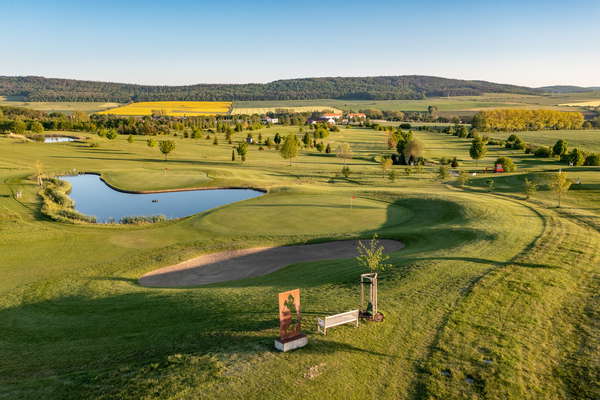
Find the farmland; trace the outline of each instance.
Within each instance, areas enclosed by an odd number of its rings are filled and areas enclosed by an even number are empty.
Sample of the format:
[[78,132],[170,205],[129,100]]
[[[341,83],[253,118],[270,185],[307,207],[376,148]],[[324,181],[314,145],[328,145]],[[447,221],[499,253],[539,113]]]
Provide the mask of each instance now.
[[393,111],[427,111],[428,106],[432,105],[437,107],[441,115],[458,114],[469,115],[481,110],[499,108],[552,109],[566,111],[578,110],[578,107],[568,107],[565,103],[572,103],[586,100],[594,102],[600,97],[600,92],[588,92],[590,93],[539,95],[497,94],[488,94],[477,96],[434,97],[421,100],[335,100],[331,99],[309,100],[263,101],[236,101],[235,106],[240,108],[251,107],[284,107],[317,105],[334,107],[346,111],[357,111],[361,109],[375,109]]
[[[1,254],[0,349],[0,396],[13,399],[266,398],[285,398],[293,385],[297,397],[315,399],[341,392],[353,381],[351,398],[476,398],[484,391],[488,399],[597,397],[595,358],[600,350],[595,339],[600,236],[599,167],[567,167],[552,159],[542,159],[500,146],[493,146],[478,164],[469,157],[470,140],[433,132],[414,132],[425,145],[424,156],[433,163],[456,155],[462,171],[477,172],[463,188],[452,178],[437,180],[437,165],[425,165],[422,170],[394,165],[395,181],[383,175],[377,158],[388,153],[384,132],[357,127],[334,132],[325,140],[334,146],[347,142],[353,150],[348,179],[339,174],[343,162],[334,155],[304,149],[291,165],[275,150],[251,145],[245,163],[230,160],[232,148],[219,133],[220,141],[169,136],[177,145],[167,161],[140,136],[107,139],[87,133],[89,140],[51,145],[0,138],[0,250]],[[266,276],[196,288],[176,289],[145,288],[136,283],[142,274],[201,254],[230,249],[354,238],[370,238],[374,234],[404,242],[407,248],[390,254],[392,267],[382,274],[379,298],[386,317],[385,323],[336,328],[325,336],[316,335],[315,318],[357,307],[358,293],[357,276],[364,271],[355,260],[332,260],[294,264]],[[270,190],[267,195],[177,220],[141,226],[70,224],[53,222],[41,216],[32,167],[38,159],[50,175],[73,170],[100,172],[107,182],[122,189],[141,190],[206,186],[253,186]],[[279,354],[272,350],[272,339],[278,335],[276,293],[299,286],[303,292],[303,329],[309,336],[309,347],[293,353]],[[544,184],[530,201],[521,194],[523,178],[544,177],[561,167],[582,183],[568,193],[563,207],[557,210],[554,195]],[[517,164],[517,172],[500,176],[481,172],[499,156],[510,156]],[[582,133],[586,145],[598,149],[597,131],[542,131],[534,134],[570,138]],[[264,138],[298,132],[298,126],[276,126],[253,131]],[[495,179],[496,190],[487,190],[487,180]],[[234,144],[244,139],[245,133],[235,133]],[[14,191],[24,192],[17,202]]]
[[117,107],[121,104],[110,102],[30,102],[24,101],[18,97],[8,97],[0,96],[0,106],[22,107],[45,112],[58,112],[70,114],[75,111],[90,113]]
[[232,114],[237,115],[244,114],[249,115],[256,114],[263,115],[271,112],[275,113],[280,112],[293,113],[316,112],[328,112],[341,113],[344,111],[331,106],[316,105],[304,106],[297,106],[253,107],[244,107],[244,103],[240,102],[236,102],[232,111]]
[[140,116],[156,114],[177,117],[225,114],[231,111],[231,102],[215,102],[193,101],[158,101],[156,102],[137,102],[99,112],[99,114],[111,114],[125,116]]

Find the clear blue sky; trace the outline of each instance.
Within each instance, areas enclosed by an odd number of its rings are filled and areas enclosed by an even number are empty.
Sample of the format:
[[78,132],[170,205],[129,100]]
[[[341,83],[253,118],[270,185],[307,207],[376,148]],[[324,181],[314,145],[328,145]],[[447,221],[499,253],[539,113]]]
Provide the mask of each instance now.
[[113,0],[93,1],[60,1],[0,0],[2,36],[0,43],[0,75],[28,75],[150,84],[178,84],[228,82],[264,82],[285,78],[327,76],[365,76],[414,74],[466,79],[477,79],[534,86],[554,84],[600,85],[600,0],[562,1],[548,0],[446,1],[312,1],[191,1],[177,0],[163,1]]

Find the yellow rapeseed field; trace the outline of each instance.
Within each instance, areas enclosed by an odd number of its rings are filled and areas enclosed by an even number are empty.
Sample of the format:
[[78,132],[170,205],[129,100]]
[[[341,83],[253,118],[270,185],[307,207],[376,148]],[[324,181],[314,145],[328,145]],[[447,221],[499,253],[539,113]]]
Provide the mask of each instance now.
[[190,101],[189,101],[158,101],[154,102],[140,102],[132,103],[119,107],[101,111],[97,114],[111,114],[125,116],[140,116],[158,114],[169,116],[197,116],[221,114],[226,114],[230,112],[231,106],[231,102]]

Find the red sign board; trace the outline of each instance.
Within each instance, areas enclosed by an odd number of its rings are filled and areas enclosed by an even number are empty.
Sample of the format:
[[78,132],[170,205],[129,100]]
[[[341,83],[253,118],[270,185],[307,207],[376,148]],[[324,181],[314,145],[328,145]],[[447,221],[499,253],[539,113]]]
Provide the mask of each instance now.
[[501,164],[496,164],[496,167],[495,172],[504,172],[503,165]]
[[280,340],[289,339],[301,335],[301,322],[300,299],[300,289],[296,289],[280,293],[279,294],[279,308],[280,330]]

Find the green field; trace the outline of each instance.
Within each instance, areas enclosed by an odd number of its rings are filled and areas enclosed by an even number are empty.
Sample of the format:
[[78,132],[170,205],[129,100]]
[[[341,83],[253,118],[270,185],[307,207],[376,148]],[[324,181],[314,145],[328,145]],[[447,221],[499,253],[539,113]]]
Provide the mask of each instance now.
[[[600,99],[600,92],[585,92],[583,93],[535,95],[501,94],[489,94],[478,96],[435,97],[422,100],[339,100],[331,99],[297,100],[247,101],[234,101],[234,107],[237,113],[242,113],[246,107],[252,113],[261,108],[321,107],[326,106],[347,111],[357,111],[363,109],[374,109],[394,111],[427,111],[429,104],[438,107],[439,114],[447,116],[456,114],[469,115],[483,109],[496,108],[520,108],[551,109],[567,111],[583,110],[581,107],[574,107],[560,106],[564,104],[591,101]],[[117,107],[119,103],[91,102],[25,102],[17,97],[6,98],[0,96],[0,105],[24,107],[47,112],[66,112],[81,111],[91,113]]]
[[483,109],[496,108],[520,108],[551,109],[567,111],[575,111],[581,108],[575,107],[558,106],[565,103],[593,100],[600,98],[600,92],[536,96],[530,95],[506,94],[488,94],[481,96],[438,97],[421,100],[340,100],[326,99],[306,100],[251,101],[235,101],[235,108],[254,107],[283,107],[324,105],[344,110],[376,109],[394,111],[426,111],[429,105],[437,106],[440,114],[445,115],[452,113],[462,112],[469,114]]
[[26,102],[17,97],[10,97],[0,96],[0,106],[6,106],[30,108],[30,109],[47,112],[57,112],[70,114],[75,111],[79,111],[89,113],[100,111],[119,106],[119,103],[109,102]]
[[[251,146],[245,163],[231,161],[232,145],[211,140],[174,138],[178,145],[167,161],[140,136],[130,143],[122,136],[113,141],[94,137],[98,147],[79,142],[47,144],[0,138],[0,330],[0,399],[282,399],[286,398],[417,399],[592,399],[600,397],[598,327],[600,311],[600,170],[597,166],[568,168],[554,160],[534,158],[519,151],[490,146],[487,156],[476,164],[469,156],[470,140],[438,133],[415,132],[425,144],[425,157],[433,163],[443,157],[458,157],[462,169],[475,174],[463,189],[451,178],[444,182],[436,181],[437,165],[425,166],[422,171],[395,165],[396,181],[384,178],[377,158],[388,153],[383,132],[354,128],[331,134],[324,142],[351,144],[354,154],[349,179],[341,176],[342,161],[333,155],[304,150],[291,166],[275,151]],[[152,289],[137,285],[137,279],[146,272],[205,253],[238,248],[352,238],[370,238],[373,234],[403,241],[407,248],[391,254],[392,267],[381,275],[379,299],[385,322],[333,328],[326,337],[316,334],[315,318],[356,308],[359,300],[358,276],[365,271],[353,260],[334,260],[295,264],[263,277],[185,289]],[[207,186],[246,186],[268,188],[269,194],[185,218],[152,225],[76,225],[53,222],[42,216],[35,183],[29,178],[38,159],[50,175],[74,170],[101,173],[108,182],[122,189],[143,190]],[[281,355],[272,348],[278,332],[276,293],[298,287],[302,289],[303,328],[310,338],[307,348]],[[520,190],[524,176],[540,180],[561,167],[582,183],[571,190],[559,210],[554,195],[544,187],[528,202]],[[537,135],[563,135],[570,141],[599,150],[598,131],[530,133]],[[501,155],[513,157],[518,167],[516,174],[496,175],[482,173]],[[298,132],[298,127],[274,127],[261,130],[263,137]],[[486,190],[489,178],[497,183],[493,192]],[[16,191],[24,192],[20,200],[13,198]]]
[[[529,131],[515,132],[515,134],[522,138],[525,142],[548,146],[554,145],[556,141],[562,139],[567,141],[570,147],[577,147],[583,150],[591,152],[600,152],[600,130],[568,130],[546,131]],[[492,137],[506,140],[511,133],[494,132],[488,135]]]

